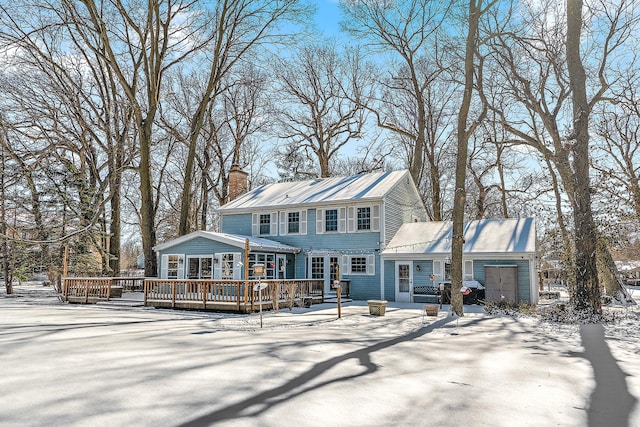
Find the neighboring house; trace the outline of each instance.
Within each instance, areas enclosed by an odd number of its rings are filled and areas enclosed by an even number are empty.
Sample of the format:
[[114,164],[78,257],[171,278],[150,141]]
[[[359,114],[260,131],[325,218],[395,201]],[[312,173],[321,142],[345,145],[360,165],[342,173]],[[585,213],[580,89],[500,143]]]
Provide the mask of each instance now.
[[[391,301],[410,301],[413,284],[426,282],[433,273],[438,281],[445,281],[449,265],[450,249],[450,223],[428,222],[424,204],[407,170],[269,184],[261,186],[245,194],[241,194],[246,188],[246,174],[236,167],[230,173],[230,202],[220,208],[220,232],[197,231],[155,247],[157,253],[159,278],[243,280],[246,267],[249,279],[256,279],[252,269],[255,264],[265,264],[267,279],[308,279],[323,280],[327,293],[336,277],[348,282],[352,299],[385,299]],[[466,279],[474,279],[486,286],[491,294],[491,277],[515,276],[514,298],[520,301],[537,302],[535,259],[535,225],[532,218],[520,220],[503,220],[472,222],[467,226],[464,262]]]
[[[464,225],[463,263],[463,280],[476,280],[486,288],[486,300],[491,301],[507,300],[535,304],[538,300],[538,288],[536,262],[536,235],[534,218],[504,219],[470,221]],[[431,283],[438,284],[450,279],[451,257],[451,238],[452,222],[404,223],[382,253],[384,276],[384,298],[393,301],[408,302],[412,300],[414,286],[425,285]]]
[[[237,197],[220,208],[220,233],[197,231],[155,247],[158,257],[159,278],[187,278],[244,279],[244,263],[248,262],[248,277],[253,279],[253,264],[265,264],[267,279],[315,279],[324,280],[326,292],[339,273],[341,279],[350,281],[350,296],[355,299],[380,298],[383,292],[382,269],[379,253],[390,241],[404,223],[426,221],[426,209],[408,171],[404,170],[293,182],[285,182],[264,185]],[[246,179],[246,174],[236,172],[230,179],[230,188],[246,188],[246,184],[234,180]],[[245,251],[247,240],[250,247]]]

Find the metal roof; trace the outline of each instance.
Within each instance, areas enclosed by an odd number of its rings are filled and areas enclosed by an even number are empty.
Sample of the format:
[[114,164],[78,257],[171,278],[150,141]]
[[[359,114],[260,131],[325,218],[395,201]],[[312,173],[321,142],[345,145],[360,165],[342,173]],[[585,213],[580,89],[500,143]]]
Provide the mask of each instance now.
[[[490,219],[471,221],[465,224],[463,254],[535,253],[536,249],[535,218],[524,218],[522,219]],[[452,222],[423,222],[403,224],[399,230],[382,252],[383,255],[404,254],[446,254],[451,253]]]
[[262,250],[285,253],[296,253],[301,252],[299,248],[294,247],[275,241],[259,237],[225,233],[213,232],[199,230],[158,245],[153,248],[156,252],[170,248],[199,237],[202,237],[210,240],[227,244],[243,249],[248,238],[250,251],[258,251]]
[[219,208],[219,211],[224,211],[276,207],[291,207],[312,204],[325,204],[335,202],[381,199],[402,179],[411,179],[408,170],[362,174],[344,177],[334,177],[292,182],[283,182],[263,185],[243,195]]

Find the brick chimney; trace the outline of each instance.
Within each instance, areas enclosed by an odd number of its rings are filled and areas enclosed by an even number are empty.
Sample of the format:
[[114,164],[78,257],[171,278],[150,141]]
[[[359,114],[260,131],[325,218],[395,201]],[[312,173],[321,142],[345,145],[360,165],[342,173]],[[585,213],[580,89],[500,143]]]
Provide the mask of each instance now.
[[232,201],[247,191],[248,187],[248,173],[242,170],[242,169],[238,164],[234,164],[229,171],[228,178],[229,179],[228,202]]

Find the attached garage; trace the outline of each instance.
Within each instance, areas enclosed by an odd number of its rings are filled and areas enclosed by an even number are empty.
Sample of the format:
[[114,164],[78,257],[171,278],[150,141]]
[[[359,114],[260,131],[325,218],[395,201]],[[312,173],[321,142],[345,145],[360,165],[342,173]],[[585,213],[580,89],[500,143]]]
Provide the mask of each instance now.
[[[536,230],[534,218],[479,220],[466,223],[464,229],[463,264],[463,281],[476,281],[485,287],[485,300],[494,302],[505,301],[519,303],[536,304],[538,300],[538,291],[536,258]],[[385,300],[414,302],[412,297],[419,294],[414,290],[437,285],[450,280],[452,222],[432,222],[404,223],[382,253],[383,267],[382,283]]]

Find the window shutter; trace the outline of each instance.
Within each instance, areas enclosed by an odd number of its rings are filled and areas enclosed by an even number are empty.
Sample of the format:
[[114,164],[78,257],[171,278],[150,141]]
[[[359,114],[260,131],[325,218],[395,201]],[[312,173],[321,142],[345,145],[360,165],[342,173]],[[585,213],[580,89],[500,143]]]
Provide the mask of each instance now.
[[338,209],[338,230],[341,234],[346,232],[346,207],[342,207]]
[[307,210],[305,209],[300,212],[300,224],[299,233],[303,235],[307,235]]
[[232,254],[233,256],[233,280],[240,280],[242,279],[242,275],[243,267],[238,265],[241,259],[241,253],[237,252]]
[[348,215],[347,219],[348,223],[348,229],[347,231],[351,233],[355,232],[356,226],[355,222],[356,220],[355,216],[356,210],[355,212],[355,207],[351,206],[347,208]]
[[279,230],[279,234],[282,236],[287,234],[287,212],[282,211],[279,213],[280,217]]
[[375,275],[375,255],[367,255],[367,263],[366,267],[368,276],[369,275]]
[[274,236],[277,235],[277,229],[278,225],[277,220],[277,212],[274,212],[270,214],[270,235]]
[[316,209],[316,234],[323,234],[324,230],[324,209]]
[[168,275],[168,255],[162,255],[161,258],[161,273],[160,278],[162,279],[166,279]]
[[255,236],[259,235],[259,216],[257,213],[253,213],[252,216],[252,235]]
[[342,262],[341,271],[341,276],[343,275],[347,275],[351,274],[351,270],[350,257],[346,255],[343,255],[342,257],[341,264]]
[[222,272],[222,258],[221,254],[214,254],[214,280],[221,280]]
[[473,261],[471,260],[465,260],[464,263],[464,269],[463,280],[473,280]]
[[184,279],[185,277],[185,256],[183,255],[179,255],[178,262],[177,278],[180,279]]
[[371,213],[372,211],[372,216],[371,221],[372,231],[377,232],[381,231],[380,230],[380,205],[373,205],[372,208]]

